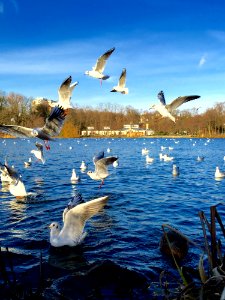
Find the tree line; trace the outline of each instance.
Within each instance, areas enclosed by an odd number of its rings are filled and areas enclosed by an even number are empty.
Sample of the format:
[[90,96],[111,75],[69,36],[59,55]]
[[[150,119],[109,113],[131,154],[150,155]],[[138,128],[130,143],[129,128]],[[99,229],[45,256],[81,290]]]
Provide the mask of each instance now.
[[[77,105],[72,109],[69,110],[64,127],[60,135],[62,137],[79,137],[82,130],[85,130],[89,127],[94,127],[95,130],[102,130],[106,126],[113,130],[121,130],[125,124],[139,124],[141,129],[150,129],[154,131],[155,135],[187,135],[199,137],[221,137],[225,136],[225,102],[221,102],[216,104],[211,108],[207,109],[205,112],[200,114],[197,109],[193,108],[188,110],[176,111],[175,115],[176,119],[176,123],[166,118],[162,118],[157,112],[148,110],[144,111],[136,109],[131,106],[124,106],[116,104],[104,103],[99,104],[96,108],[89,106],[81,107]],[[14,124],[29,127],[38,127],[42,126],[51,109],[47,101],[42,101],[42,103],[34,107],[32,104],[33,98],[28,98],[22,95],[11,93],[0,92],[0,124]]]

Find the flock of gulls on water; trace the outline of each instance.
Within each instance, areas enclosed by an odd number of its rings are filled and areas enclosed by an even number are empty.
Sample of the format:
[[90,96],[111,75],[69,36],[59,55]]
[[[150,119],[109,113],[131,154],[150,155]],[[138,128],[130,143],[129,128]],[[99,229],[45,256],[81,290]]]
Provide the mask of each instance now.
[[[44,153],[44,145],[47,150],[50,150],[49,142],[53,140],[61,131],[69,109],[72,108],[71,99],[74,88],[78,85],[78,81],[73,83],[70,75],[61,85],[58,90],[58,102],[51,102],[51,110],[49,115],[46,119],[43,127],[33,128],[29,128],[17,125],[0,125],[0,131],[21,138],[37,138],[45,143],[35,142],[36,149],[31,151],[38,161],[45,163]],[[53,247],[70,246],[75,246],[82,242],[86,235],[84,231],[85,224],[87,220],[99,212],[106,204],[108,200],[108,196],[101,197],[84,203],[81,194],[77,193],[72,201],[70,201],[63,212],[63,227],[61,230],[58,223],[54,222],[49,226],[50,230],[50,242]],[[14,167],[9,165],[6,159],[4,163],[0,163],[1,181],[9,185],[9,192],[14,196],[18,198],[24,198],[28,195],[21,176]],[[86,174],[92,179],[100,182],[100,187],[103,185],[104,181],[110,174],[108,170],[108,165],[118,166],[118,157],[112,156],[105,157],[103,151],[93,156],[93,160],[95,171],[88,170]],[[158,92],[159,104],[152,105],[149,109],[154,109],[160,113],[162,117],[167,117],[175,123],[175,118],[172,114],[179,106],[186,102],[196,99],[200,97],[196,95],[179,97],[167,105],[165,99],[163,91]],[[91,77],[99,79],[101,83],[106,80],[111,76],[103,74],[107,60],[116,48],[112,48],[99,57],[95,65],[90,71],[86,71],[85,74]],[[129,90],[126,86],[126,69],[124,68],[121,74],[117,85],[112,88],[111,92],[118,92],[124,94],[128,94]],[[149,157],[147,148],[142,149],[142,154],[146,156],[146,163],[152,163],[154,158]],[[172,161],[173,157],[160,153],[160,160],[168,161]],[[71,178],[71,182],[76,182],[80,179],[73,168]],[[172,173],[175,177],[179,175],[179,168],[174,163]],[[215,176],[219,178],[225,177],[225,173],[221,172],[217,166]],[[31,166],[32,162],[31,158],[26,162],[24,162],[25,167]],[[88,166],[82,161],[80,168],[85,171]],[[200,160],[205,158],[198,157]]]
[[[159,153],[159,157],[160,161],[171,162],[173,162],[174,158],[174,157],[167,154],[168,153],[163,154],[162,152],[167,148],[163,146],[161,146],[161,152]],[[148,164],[152,163],[154,160],[154,158],[149,156],[149,149],[147,149],[146,147],[142,149],[142,155],[145,156],[146,162]],[[225,178],[225,172],[221,171],[217,165],[216,168],[214,175],[216,177],[214,178],[219,180],[220,179]],[[180,172],[179,167],[175,164],[173,164],[172,167],[172,175],[175,176],[179,176]],[[205,157],[204,156],[200,156],[198,155],[196,160],[199,162],[200,162],[204,161]],[[172,149],[174,148],[169,146],[168,149],[170,150],[174,150]],[[225,162],[225,155],[223,158]],[[195,143],[192,145],[195,146]],[[210,141],[209,139],[208,142]]]

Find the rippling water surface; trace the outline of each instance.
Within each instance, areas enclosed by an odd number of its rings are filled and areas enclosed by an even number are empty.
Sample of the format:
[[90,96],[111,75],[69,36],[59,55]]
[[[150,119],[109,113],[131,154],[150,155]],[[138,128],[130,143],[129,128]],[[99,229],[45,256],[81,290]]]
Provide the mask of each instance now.
[[[203,236],[198,213],[201,209],[209,217],[209,207],[224,201],[225,180],[215,180],[214,173],[217,165],[224,171],[225,139],[160,139],[156,138],[122,139],[91,139],[60,139],[51,143],[51,150],[44,152],[46,163],[42,164],[34,162],[30,168],[24,168],[24,162],[33,155],[29,152],[35,148],[35,140],[15,139],[0,140],[0,149],[1,159],[3,163],[6,155],[10,165],[14,165],[20,172],[28,192],[32,192],[35,196],[19,201],[14,198],[4,186],[0,190],[0,239],[2,247],[8,247],[13,252],[18,254],[18,260],[15,264],[15,269],[19,272],[33,268],[39,264],[41,251],[44,259],[49,264],[67,270],[79,270],[85,265],[100,260],[110,259],[123,267],[139,271],[149,276],[158,275],[160,271],[170,266],[170,262],[160,253],[158,245],[162,234],[161,225],[165,223],[174,226],[195,242],[202,244]],[[83,244],[77,249],[71,249],[65,253],[61,250],[53,251],[49,243],[49,233],[48,226],[53,220],[62,223],[62,211],[76,191],[80,191],[85,201],[98,197],[106,195],[110,196],[109,202],[102,213],[88,221],[86,227],[88,234]],[[90,179],[85,173],[81,173],[79,168],[82,160],[89,163],[89,169],[93,169],[92,156],[100,150],[105,150],[105,155],[115,155],[119,157],[119,167],[110,169],[111,174],[106,180],[102,188],[98,189],[99,183]],[[180,176],[172,177],[172,162],[159,161],[159,152],[167,153],[174,158],[174,162],[180,167]],[[199,257],[198,252],[193,245],[190,249],[186,262],[195,265]],[[145,147],[150,150],[150,156],[155,158],[154,162],[146,165],[145,158],[140,151]],[[81,182],[71,185],[70,178],[73,167],[81,177]],[[198,155],[205,155],[205,160],[201,162],[195,161]],[[224,208],[219,207],[220,216],[224,218]],[[20,264],[19,256],[25,257]],[[168,147],[161,152],[161,146]],[[107,153],[107,148],[111,149],[111,153]]]

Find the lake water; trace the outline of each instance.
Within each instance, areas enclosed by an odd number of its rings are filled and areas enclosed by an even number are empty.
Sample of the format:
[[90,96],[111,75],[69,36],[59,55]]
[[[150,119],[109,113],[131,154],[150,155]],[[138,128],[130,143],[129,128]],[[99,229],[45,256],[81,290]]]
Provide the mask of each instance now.
[[[173,268],[170,261],[159,251],[159,241],[162,234],[161,224],[169,224],[178,229],[190,239],[203,246],[203,238],[202,229],[198,214],[201,209],[209,219],[211,206],[224,201],[225,187],[225,180],[215,180],[214,173],[217,165],[225,172],[225,139],[181,139],[159,138],[119,139],[105,138],[99,139],[89,138],[87,139],[59,139],[51,143],[51,151],[43,151],[46,159],[46,164],[34,162],[30,168],[24,168],[24,162],[33,155],[29,152],[35,148],[35,140],[19,139],[0,140],[1,163],[3,163],[6,155],[9,164],[19,170],[28,192],[32,192],[35,196],[18,201],[3,186],[0,192],[0,240],[1,247],[8,247],[11,252],[16,254],[13,262],[15,272],[22,273],[38,266],[40,262],[40,253],[47,264],[65,272],[78,272],[86,265],[99,261],[110,260],[123,267],[140,272],[149,278],[157,281],[161,271]],[[85,201],[106,195],[110,197],[107,205],[101,213],[87,222],[86,227],[88,235],[78,251],[76,247],[65,251],[51,249],[49,242],[49,231],[48,226],[53,220],[62,223],[62,212],[77,190],[81,193]],[[99,189],[99,182],[94,181],[79,169],[82,160],[86,161],[90,170],[94,168],[92,161],[93,155],[102,150],[106,151],[104,156],[115,155],[119,157],[119,164],[117,168],[110,167],[110,175],[101,189]],[[198,262],[200,251],[195,247],[190,245],[189,252],[183,263],[196,267]],[[154,158],[154,163],[146,164],[145,157],[140,151],[145,147],[150,150],[149,155]],[[71,184],[70,179],[73,167],[82,179],[78,184]],[[174,157],[174,162],[165,162],[159,160],[159,152],[166,153]],[[179,166],[181,174],[177,177],[172,176],[172,163]],[[223,206],[219,206],[218,210],[223,220],[225,215]],[[205,161],[197,162],[197,155],[205,156]],[[166,146],[165,150],[161,151],[161,146]],[[111,153],[107,153],[107,148],[111,149]],[[62,276],[59,271],[58,277]]]

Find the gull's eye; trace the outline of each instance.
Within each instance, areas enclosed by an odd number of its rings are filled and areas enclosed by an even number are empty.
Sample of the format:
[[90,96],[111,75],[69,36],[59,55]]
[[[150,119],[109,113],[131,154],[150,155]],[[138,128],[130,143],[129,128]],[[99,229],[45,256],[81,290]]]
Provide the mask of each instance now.
[[55,225],[56,224],[53,224],[53,228]]

